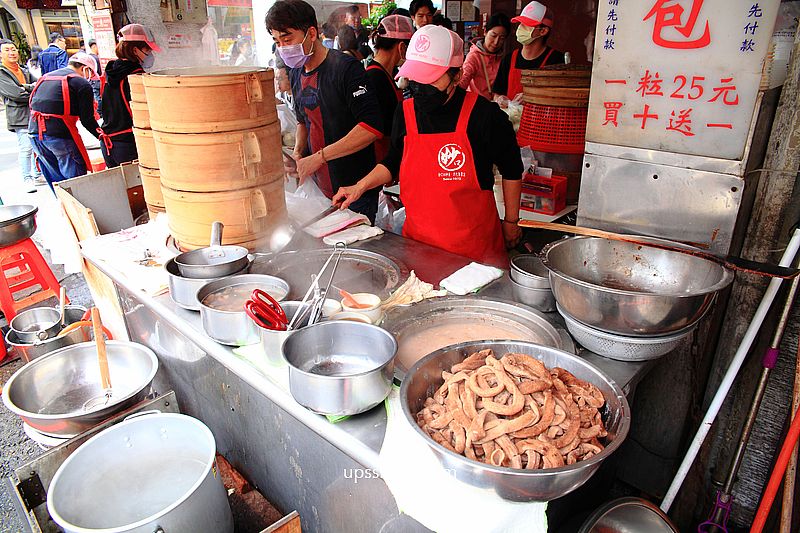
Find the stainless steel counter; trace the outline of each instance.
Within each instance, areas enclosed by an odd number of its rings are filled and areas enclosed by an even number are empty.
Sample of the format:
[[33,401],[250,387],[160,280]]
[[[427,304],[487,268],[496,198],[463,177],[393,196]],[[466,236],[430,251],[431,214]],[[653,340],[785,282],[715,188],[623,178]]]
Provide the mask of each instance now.
[[[185,310],[174,304],[167,294],[151,298],[96,256],[86,253],[86,258],[107,274],[117,286],[131,339],[149,346],[158,356],[161,363],[161,381],[175,390],[182,411],[203,420],[216,436],[218,449],[285,513],[297,508],[300,513],[304,531],[341,531],[350,533],[384,531],[425,531],[422,526],[405,515],[399,515],[393,497],[378,475],[378,456],[385,430],[386,415],[382,405],[368,412],[334,424],[300,406],[279,384],[233,353],[231,348],[217,343],[204,334],[198,313]],[[414,268],[420,279],[435,283],[468,263],[467,259],[389,233],[354,245],[389,256],[406,271]],[[628,391],[648,368],[646,363],[619,363],[591,354],[582,354]],[[479,294],[511,300],[510,283],[504,277],[484,289]],[[552,321],[562,324],[556,313]]]

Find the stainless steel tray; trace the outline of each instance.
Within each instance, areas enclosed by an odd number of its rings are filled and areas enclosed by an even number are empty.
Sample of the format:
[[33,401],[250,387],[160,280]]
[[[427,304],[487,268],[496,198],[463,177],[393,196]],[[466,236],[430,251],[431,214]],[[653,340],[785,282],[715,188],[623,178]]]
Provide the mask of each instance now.
[[[386,313],[380,325],[396,337],[398,345],[402,346],[404,337],[428,328],[446,323],[468,324],[485,324],[498,323],[515,328],[528,341],[560,349],[575,354],[575,346],[570,336],[565,329],[555,323],[544,314],[527,306],[513,302],[494,298],[451,296],[427,300],[416,304],[393,308]],[[407,369],[398,360],[395,366],[397,375],[402,376]],[[431,346],[429,353],[444,346]],[[480,339],[482,340],[507,340],[499,339]]]
[[[408,276],[408,270],[387,256],[366,250],[356,249],[349,249],[343,254],[335,274],[334,285],[350,292],[369,292],[377,295],[384,299]],[[285,252],[267,259],[257,258],[250,269],[250,273],[267,274],[282,278],[289,283],[291,290],[286,300],[301,300],[311,282],[312,276],[316,274],[332,252],[332,248]],[[328,274],[321,277],[320,286],[326,287],[331,269],[328,269]]]

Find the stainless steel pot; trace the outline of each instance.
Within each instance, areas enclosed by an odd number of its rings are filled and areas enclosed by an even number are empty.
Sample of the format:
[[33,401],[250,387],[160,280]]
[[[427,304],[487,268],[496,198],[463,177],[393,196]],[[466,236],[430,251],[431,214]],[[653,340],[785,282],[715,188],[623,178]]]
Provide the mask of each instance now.
[[158,413],[132,417],[99,433],[77,448],[58,468],[48,488],[47,508],[54,521],[68,533],[131,533],[234,532],[233,518],[215,460],[216,444],[212,432],[197,419],[185,415]]
[[16,243],[31,237],[35,233],[36,227],[36,223],[35,216],[38,211],[38,207],[31,205],[0,205],[0,248],[10,246]]
[[[574,355],[553,348],[522,341],[479,341],[454,345],[435,351],[416,363],[407,373],[400,390],[400,399],[405,419],[431,448],[443,466],[459,480],[480,488],[493,490],[502,498],[513,501],[549,501],[568,494],[582,485],[597,471],[601,462],[611,455],[623,442],[629,430],[631,413],[628,403],[620,387],[594,366]],[[598,387],[605,397],[606,405],[601,410],[608,435],[604,450],[592,458],[559,468],[531,470],[497,467],[469,459],[446,449],[433,441],[417,425],[415,416],[422,408],[426,399],[443,384],[442,373],[471,354],[484,349],[492,349],[498,357],[508,353],[523,353],[537,358],[549,368],[560,367]]]
[[234,245],[221,245],[223,224],[219,222],[213,222],[210,243],[209,247],[183,253],[174,258],[180,274],[184,277],[198,279],[215,279],[230,275],[240,271],[249,264],[248,252],[247,248]]
[[625,497],[608,502],[593,512],[580,528],[577,533],[679,533],[679,530],[657,506],[646,500],[634,497]]
[[512,289],[512,293],[516,301],[530,306],[543,312],[551,312],[556,310],[556,302],[552,292],[549,286],[544,288],[535,288],[523,285],[511,279]]
[[393,336],[383,329],[373,325],[349,321],[331,321],[314,324],[294,332],[284,343],[282,348],[283,356],[289,366],[289,382],[291,394],[298,403],[320,414],[341,416],[357,414],[369,410],[384,401],[391,389],[397,344]]
[[510,264],[510,276],[511,280],[525,287],[544,289],[545,288],[550,288],[549,275],[549,271],[544,265],[541,258],[538,256],[526,254],[527,255],[519,255],[511,259]]
[[[38,341],[31,343],[24,343],[17,336],[14,331],[9,329],[5,337],[6,343],[16,349],[24,361],[28,362],[41,356],[61,348],[90,340],[87,328],[78,328],[60,337],[50,338],[44,341]],[[69,325],[80,320],[86,311],[83,307],[69,305],[65,307],[65,324]]]
[[56,336],[61,329],[61,315],[58,309],[47,307],[38,307],[23,311],[16,315],[10,322],[10,329],[16,336],[19,341],[30,344],[47,340]]
[[601,330],[626,336],[653,336],[666,335],[688,327],[697,322],[709,308],[717,292],[732,283],[733,273],[716,263],[687,254],[594,237],[579,236],[562,239],[546,246],[544,264],[550,271],[550,282],[556,301],[570,315],[582,323]]
[[[200,311],[200,305],[197,299],[197,292],[202,286],[211,281],[223,278],[201,279],[195,279],[182,276],[173,258],[169,260],[163,265],[168,275],[168,286],[171,299],[178,305],[186,309],[196,311]],[[241,270],[233,275],[246,273],[250,264],[248,260],[248,264]]]
[[203,304],[204,299],[209,295],[222,289],[242,284],[258,284],[261,289],[271,294],[276,300],[280,301],[284,298],[274,296],[289,293],[290,287],[285,281],[277,277],[258,274],[242,274],[228,277],[206,283],[197,291],[197,298],[200,308],[201,320],[204,330],[209,337],[223,344],[235,346],[241,346],[258,343],[260,339],[260,330],[245,312],[244,307],[239,311],[226,311],[215,309]]
[[114,414],[140,402],[150,393],[150,386],[158,367],[158,361],[152,350],[140,344],[123,341],[107,341],[107,354],[113,393],[107,404],[96,400],[104,398],[97,358],[96,345],[91,341],[64,347],[31,361],[17,371],[8,381],[2,391],[3,401],[7,408],[22,418],[28,425],[44,434],[60,437],[72,437],[102,422]]

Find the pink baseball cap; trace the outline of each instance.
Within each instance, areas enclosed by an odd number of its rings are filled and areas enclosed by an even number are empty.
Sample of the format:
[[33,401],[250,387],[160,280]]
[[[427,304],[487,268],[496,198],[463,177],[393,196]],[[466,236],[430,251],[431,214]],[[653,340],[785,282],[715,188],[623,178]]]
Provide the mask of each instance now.
[[155,52],[160,52],[161,48],[155,43],[155,40],[151,31],[143,25],[134,23],[123,27],[118,34],[119,41],[135,41],[144,42]]
[[70,56],[68,61],[71,63],[78,63],[90,68],[93,74],[92,79],[98,79],[97,70],[98,72],[98,67],[97,63],[94,58],[85,52],[78,52]]
[[380,20],[378,31],[378,36],[400,40],[411,40],[413,33],[413,29],[412,20],[408,17],[400,15],[389,15]]
[[538,1],[532,1],[524,7],[520,15],[511,19],[512,22],[518,22],[529,27],[534,27],[542,25],[552,28],[553,24],[553,18],[552,11]]
[[464,61],[463,50],[463,40],[455,33],[443,27],[431,24],[418,29],[411,38],[406,55],[406,60],[400,68],[396,78],[404,77],[422,84],[429,84],[440,78],[449,68],[462,66]]

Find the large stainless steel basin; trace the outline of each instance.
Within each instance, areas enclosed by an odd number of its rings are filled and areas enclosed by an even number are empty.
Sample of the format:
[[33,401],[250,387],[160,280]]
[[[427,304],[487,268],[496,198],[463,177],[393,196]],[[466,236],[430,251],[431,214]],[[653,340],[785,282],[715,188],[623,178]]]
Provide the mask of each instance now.
[[[686,328],[697,322],[707,312],[717,292],[733,282],[733,273],[714,262],[687,254],[601,238],[578,236],[560,240],[546,246],[544,264],[550,271],[550,284],[558,304],[570,315],[582,323],[601,330],[625,336],[653,336],[666,335]],[[647,238],[652,241],[675,245],[668,241]]]

